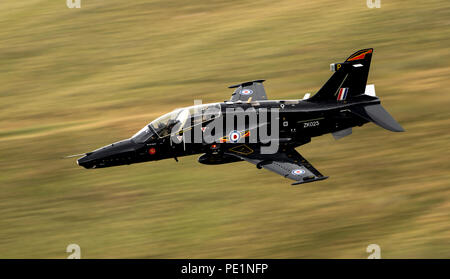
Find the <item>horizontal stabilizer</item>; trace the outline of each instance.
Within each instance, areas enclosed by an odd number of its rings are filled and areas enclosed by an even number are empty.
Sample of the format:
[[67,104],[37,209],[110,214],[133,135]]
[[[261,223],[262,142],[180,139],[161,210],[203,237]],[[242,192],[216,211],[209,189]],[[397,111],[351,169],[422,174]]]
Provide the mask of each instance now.
[[381,127],[394,132],[403,132],[404,130],[400,125],[382,106],[378,104],[379,105],[370,105],[363,108],[352,108],[352,112],[363,118],[376,124]]

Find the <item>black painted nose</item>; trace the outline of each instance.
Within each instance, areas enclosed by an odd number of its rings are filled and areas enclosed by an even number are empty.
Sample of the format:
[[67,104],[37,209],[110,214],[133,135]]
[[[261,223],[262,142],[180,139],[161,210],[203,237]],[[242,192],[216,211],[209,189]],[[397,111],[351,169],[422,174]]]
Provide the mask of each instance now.
[[98,149],[94,151],[88,153],[82,158],[78,159],[77,164],[88,169],[97,168],[101,168],[120,165],[128,164],[132,163],[135,158],[135,150],[141,146],[135,143],[129,139],[127,139]]

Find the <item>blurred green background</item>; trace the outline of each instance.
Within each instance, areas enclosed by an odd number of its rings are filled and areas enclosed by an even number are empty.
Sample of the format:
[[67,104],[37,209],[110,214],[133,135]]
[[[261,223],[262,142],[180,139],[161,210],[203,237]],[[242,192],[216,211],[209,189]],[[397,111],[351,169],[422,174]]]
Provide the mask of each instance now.
[[[65,0],[2,0],[0,7],[0,258],[67,258],[66,246],[72,243],[80,245],[83,258],[367,258],[366,247],[372,243],[380,245],[382,258],[450,258],[450,165],[449,161],[450,119],[450,2],[446,0],[381,1],[381,9],[368,9],[365,0],[275,1],[82,0],[82,9],[68,9]],[[77,166],[74,159],[60,159],[66,155],[82,153],[128,137],[161,114],[178,107],[192,105],[195,98],[210,102],[228,100],[232,92],[225,86],[252,79],[267,79],[265,86],[270,99],[302,98],[306,92],[316,92],[330,76],[329,64],[342,61],[357,49],[375,48],[369,82],[375,84],[383,105],[406,129],[406,133],[391,133],[372,124],[355,129],[352,136],[336,141],[328,134],[297,150],[330,179],[293,188],[288,180],[244,162],[220,166],[200,165],[196,156],[180,158],[179,164],[172,160],[97,170],[86,170]]]

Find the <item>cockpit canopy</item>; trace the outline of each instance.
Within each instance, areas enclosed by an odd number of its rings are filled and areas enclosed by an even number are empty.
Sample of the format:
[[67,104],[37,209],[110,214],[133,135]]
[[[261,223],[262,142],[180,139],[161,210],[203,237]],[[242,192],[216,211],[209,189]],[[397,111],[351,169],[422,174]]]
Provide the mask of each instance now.
[[179,108],[172,111],[159,117],[143,128],[132,137],[135,142],[142,143],[147,141],[156,135],[161,138],[176,133],[180,131],[213,119],[219,117],[221,114],[221,108],[220,103],[213,103],[211,104],[205,104],[192,106],[184,108]]

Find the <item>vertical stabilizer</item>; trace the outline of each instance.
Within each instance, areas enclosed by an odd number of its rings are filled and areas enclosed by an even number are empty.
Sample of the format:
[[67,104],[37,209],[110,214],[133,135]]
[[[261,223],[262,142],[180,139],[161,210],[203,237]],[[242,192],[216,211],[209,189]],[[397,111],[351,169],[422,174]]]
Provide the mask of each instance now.
[[309,99],[310,101],[319,102],[342,102],[352,98],[352,97],[360,95],[365,93],[368,76],[373,51],[372,47],[368,49],[363,49],[356,52],[349,57],[342,63],[334,63],[329,66],[334,73],[331,77],[316,94]]

